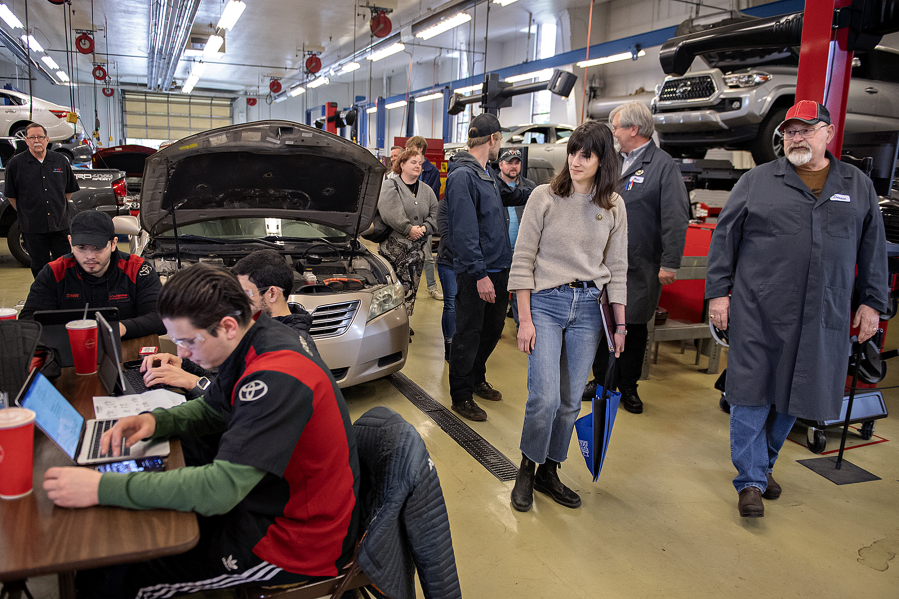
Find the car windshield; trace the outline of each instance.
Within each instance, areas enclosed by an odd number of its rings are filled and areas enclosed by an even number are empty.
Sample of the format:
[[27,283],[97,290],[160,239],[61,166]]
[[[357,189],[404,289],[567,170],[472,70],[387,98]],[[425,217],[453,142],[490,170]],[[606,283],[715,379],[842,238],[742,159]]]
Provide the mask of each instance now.
[[[315,240],[324,239],[335,242],[347,241],[349,235],[334,228],[321,224],[306,221],[274,218],[245,217],[212,220],[178,226],[178,237],[193,236],[230,241],[261,239],[276,240],[280,238],[290,239]],[[169,230],[162,233],[160,237],[174,237],[174,230]]]

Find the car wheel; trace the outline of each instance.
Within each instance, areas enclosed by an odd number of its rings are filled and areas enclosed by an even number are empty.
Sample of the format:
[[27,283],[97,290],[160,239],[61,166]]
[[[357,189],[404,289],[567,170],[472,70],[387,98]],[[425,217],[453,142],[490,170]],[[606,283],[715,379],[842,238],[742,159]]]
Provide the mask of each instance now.
[[26,131],[26,125],[20,125],[10,130],[10,137],[14,137],[20,139],[24,139]]
[[23,239],[17,221],[11,225],[7,234],[7,242],[10,253],[25,267],[31,267],[31,259],[25,247]]
[[760,165],[777,159],[783,156],[783,137],[777,132],[777,128],[783,121],[788,110],[785,106],[774,110],[763,120],[756,138],[751,149],[752,156],[756,164]]

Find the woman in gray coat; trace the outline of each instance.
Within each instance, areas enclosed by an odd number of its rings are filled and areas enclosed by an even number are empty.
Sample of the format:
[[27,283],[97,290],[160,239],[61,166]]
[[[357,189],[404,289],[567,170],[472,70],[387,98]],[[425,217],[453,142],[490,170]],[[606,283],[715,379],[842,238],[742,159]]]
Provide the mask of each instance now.
[[429,186],[419,181],[424,157],[416,150],[407,148],[393,163],[393,172],[398,176],[390,178],[382,184],[378,207],[381,218],[392,230],[390,236],[379,245],[379,253],[388,260],[405,288],[405,306],[409,317],[413,312],[416,292],[422,273],[424,261],[424,245],[429,235],[436,232],[437,197]]

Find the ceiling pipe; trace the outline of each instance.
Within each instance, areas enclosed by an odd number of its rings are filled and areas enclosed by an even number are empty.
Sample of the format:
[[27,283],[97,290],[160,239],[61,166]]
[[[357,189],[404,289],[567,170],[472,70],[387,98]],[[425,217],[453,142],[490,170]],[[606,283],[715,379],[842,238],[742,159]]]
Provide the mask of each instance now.
[[179,21],[181,28],[173,40],[175,44],[169,57],[168,67],[164,72],[164,78],[161,86],[163,91],[169,90],[174,77],[174,74],[182,55],[198,11],[200,0],[189,0],[189,7],[187,13],[187,19]]

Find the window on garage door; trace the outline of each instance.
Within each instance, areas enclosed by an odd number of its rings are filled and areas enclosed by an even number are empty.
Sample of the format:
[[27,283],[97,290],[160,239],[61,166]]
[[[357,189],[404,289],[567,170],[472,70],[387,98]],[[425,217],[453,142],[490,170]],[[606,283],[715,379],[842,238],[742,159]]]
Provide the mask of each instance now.
[[133,92],[124,91],[123,96],[123,121],[127,143],[140,143],[144,145],[157,146],[160,141],[180,139],[199,132],[232,124],[232,98],[212,97],[191,94],[185,95]]

